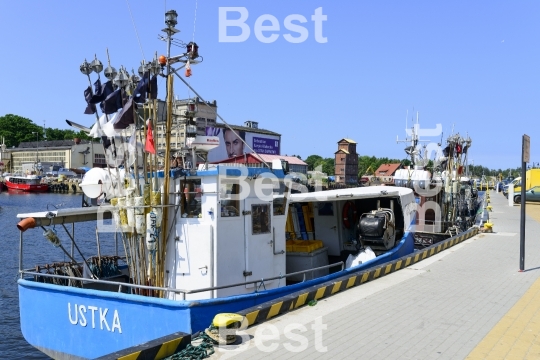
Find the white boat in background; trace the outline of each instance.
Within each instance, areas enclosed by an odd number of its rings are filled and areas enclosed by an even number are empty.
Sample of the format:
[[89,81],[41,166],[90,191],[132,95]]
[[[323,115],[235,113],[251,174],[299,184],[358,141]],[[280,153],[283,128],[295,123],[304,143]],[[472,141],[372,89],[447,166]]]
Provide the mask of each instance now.
[[420,147],[419,130],[418,121],[410,131],[411,138],[404,141],[411,142],[404,150],[411,157],[411,166],[396,171],[394,178],[394,185],[413,189],[420,209],[415,224],[415,246],[420,249],[465,232],[477,224],[480,218],[483,218],[483,209],[484,193],[479,191],[468,175],[468,153],[473,141],[468,137],[463,137],[458,134],[454,134],[447,138],[445,147],[441,149],[439,143],[432,165],[432,172],[426,169],[429,162],[430,153],[426,150],[427,146]]

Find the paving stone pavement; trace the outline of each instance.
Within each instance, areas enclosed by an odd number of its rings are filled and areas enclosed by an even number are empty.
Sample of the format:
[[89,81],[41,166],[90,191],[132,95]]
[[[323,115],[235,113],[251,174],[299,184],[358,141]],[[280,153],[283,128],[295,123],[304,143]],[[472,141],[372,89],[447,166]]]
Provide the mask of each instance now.
[[480,234],[452,248],[405,269],[322,300],[315,305],[302,308],[246,330],[244,345],[224,349],[216,349],[215,359],[465,359],[540,276],[540,223],[527,216],[525,272],[519,272],[519,222],[520,210],[518,206],[510,207],[502,194],[492,192],[490,220],[494,225],[494,233]]

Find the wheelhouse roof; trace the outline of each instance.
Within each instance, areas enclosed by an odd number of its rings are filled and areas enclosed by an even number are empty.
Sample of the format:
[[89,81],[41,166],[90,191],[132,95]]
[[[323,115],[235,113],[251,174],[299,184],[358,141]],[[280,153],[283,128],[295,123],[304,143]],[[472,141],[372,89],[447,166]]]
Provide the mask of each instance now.
[[410,202],[415,202],[413,191],[410,189],[402,187],[376,186],[370,186],[366,187],[361,187],[342,189],[323,191],[305,193],[293,194],[290,195],[290,203],[301,202],[320,202],[344,200],[360,199],[380,197],[399,197],[404,205]]

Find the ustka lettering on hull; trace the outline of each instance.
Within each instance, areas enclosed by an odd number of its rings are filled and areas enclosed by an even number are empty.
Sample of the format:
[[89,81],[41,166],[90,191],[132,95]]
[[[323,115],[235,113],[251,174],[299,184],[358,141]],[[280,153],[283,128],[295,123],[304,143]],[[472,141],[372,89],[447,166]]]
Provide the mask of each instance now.
[[88,305],[89,306],[74,304],[72,307],[71,303],[68,303],[68,317],[71,324],[74,325],[78,324],[83,327],[91,327],[93,329],[105,330],[105,331],[122,333],[121,325],[118,311],[115,309],[112,316],[112,323],[109,314],[109,320],[107,320],[107,314],[109,313],[109,309]]

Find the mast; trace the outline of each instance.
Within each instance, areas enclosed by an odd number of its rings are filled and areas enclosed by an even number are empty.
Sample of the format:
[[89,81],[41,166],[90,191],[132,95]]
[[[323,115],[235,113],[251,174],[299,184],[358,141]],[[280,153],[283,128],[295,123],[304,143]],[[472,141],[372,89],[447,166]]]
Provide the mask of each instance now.
[[[169,236],[168,225],[168,209],[170,194],[169,195],[170,177],[170,137],[172,125],[172,115],[173,91],[173,75],[169,61],[167,61],[167,74],[165,75],[167,79],[167,96],[166,100],[167,108],[167,114],[165,132],[165,147],[163,197],[162,206],[163,204],[163,226],[165,231],[160,232],[162,236],[160,250],[160,260],[161,270],[162,272],[165,258],[167,242]],[[165,15],[165,21],[167,28],[162,30],[167,34],[167,59],[170,59],[170,52],[172,36],[179,31],[174,28],[177,23],[177,14],[175,10],[170,10]],[[165,281],[164,271],[160,277],[160,281]]]

